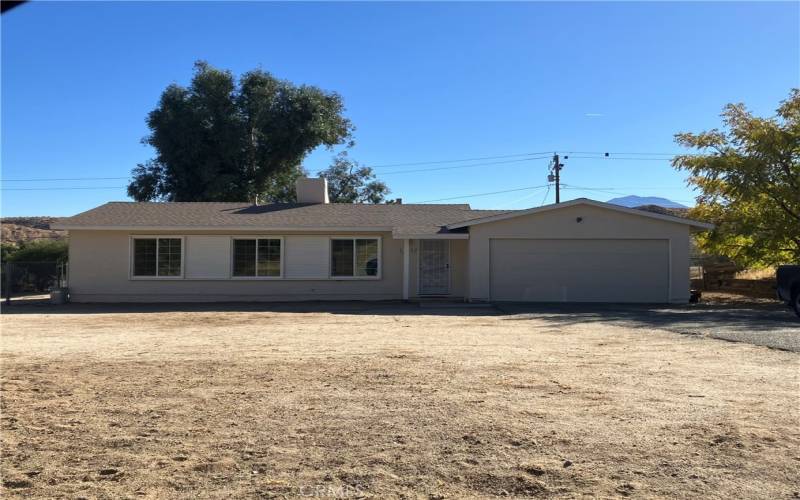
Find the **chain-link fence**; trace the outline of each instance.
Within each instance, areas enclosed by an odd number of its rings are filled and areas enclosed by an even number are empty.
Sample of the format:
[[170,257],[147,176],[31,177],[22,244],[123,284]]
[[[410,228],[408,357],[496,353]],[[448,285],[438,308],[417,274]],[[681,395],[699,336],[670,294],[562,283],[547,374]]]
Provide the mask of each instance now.
[[7,302],[16,297],[22,297],[47,293],[54,289],[67,287],[67,263],[53,262],[7,262],[2,267],[2,275],[0,281],[0,287],[2,287],[2,296]]

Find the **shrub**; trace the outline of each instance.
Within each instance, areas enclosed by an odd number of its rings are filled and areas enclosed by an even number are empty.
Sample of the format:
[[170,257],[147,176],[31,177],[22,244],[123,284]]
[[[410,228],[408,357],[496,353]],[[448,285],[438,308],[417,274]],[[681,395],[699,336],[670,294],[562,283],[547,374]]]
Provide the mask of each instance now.
[[[68,258],[68,242],[64,240],[34,240],[34,241],[22,243],[16,250],[9,253],[5,258],[10,262],[66,262]],[[5,246],[2,253],[6,253]]]

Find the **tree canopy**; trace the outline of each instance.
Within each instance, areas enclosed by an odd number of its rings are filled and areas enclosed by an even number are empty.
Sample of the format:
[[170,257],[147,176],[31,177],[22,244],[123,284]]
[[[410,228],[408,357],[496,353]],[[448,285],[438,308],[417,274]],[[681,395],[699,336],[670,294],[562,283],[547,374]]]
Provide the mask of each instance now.
[[336,203],[383,203],[390,191],[384,182],[376,180],[371,168],[360,165],[355,161],[349,158],[346,151],[334,157],[333,162],[329,168],[323,171],[318,175],[327,179],[330,201]]
[[132,170],[133,178],[128,187],[128,194],[137,201],[163,200],[168,201],[248,201],[260,196],[263,201],[290,201],[294,199],[293,181],[304,173],[300,163],[308,153],[320,146],[331,147],[351,141],[353,126],[343,115],[344,109],[342,98],[338,94],[307,85],[296,85],[259,70],[247,71],[237,82],[231,72],[217,69],[204,62],[196,62],[192,81],[187,88],[173,83],[162,94],[158,105],[146,118],[150,134],[142,140],[155,149],[155,157]]
[[714,222],[716,226],[714,230],[699,236],[698,243],[704,252],[725,256],[744,267],[773,265],[800,261],[800,90],[793,88],[788,99],[779,104],[776,117],[764,118],[756,117],[742,104],[728,104],[721,115],[726,131],[716,129],[699,133],[678,133],[675,141],[684,146],[699,149],[700,154],[677,156],[673,161],[673,167],[690,172],[688,183],[697,187],[701,193],[691,213],[693,217]]

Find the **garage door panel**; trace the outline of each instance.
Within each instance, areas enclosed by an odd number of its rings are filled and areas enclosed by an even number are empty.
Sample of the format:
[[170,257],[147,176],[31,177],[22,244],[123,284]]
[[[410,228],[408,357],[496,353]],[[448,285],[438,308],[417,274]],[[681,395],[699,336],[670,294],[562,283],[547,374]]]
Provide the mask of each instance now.
[[669,246],[667,240],[627,240],[611,239],[607,240],[531,239],[492,239],[491,244],[491,298],[498,301],[577,302],[666,302],[669,288]]

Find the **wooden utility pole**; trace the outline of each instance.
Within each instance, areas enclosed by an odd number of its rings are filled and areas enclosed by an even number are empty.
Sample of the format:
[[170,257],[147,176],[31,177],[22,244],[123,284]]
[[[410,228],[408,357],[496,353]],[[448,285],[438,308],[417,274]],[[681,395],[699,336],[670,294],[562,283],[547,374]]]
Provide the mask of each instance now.
[[561,168],[559,155],[556,153],[554,153],[553,159],[555,182],[555,202],[556,204],[560,203],[560,168]]

